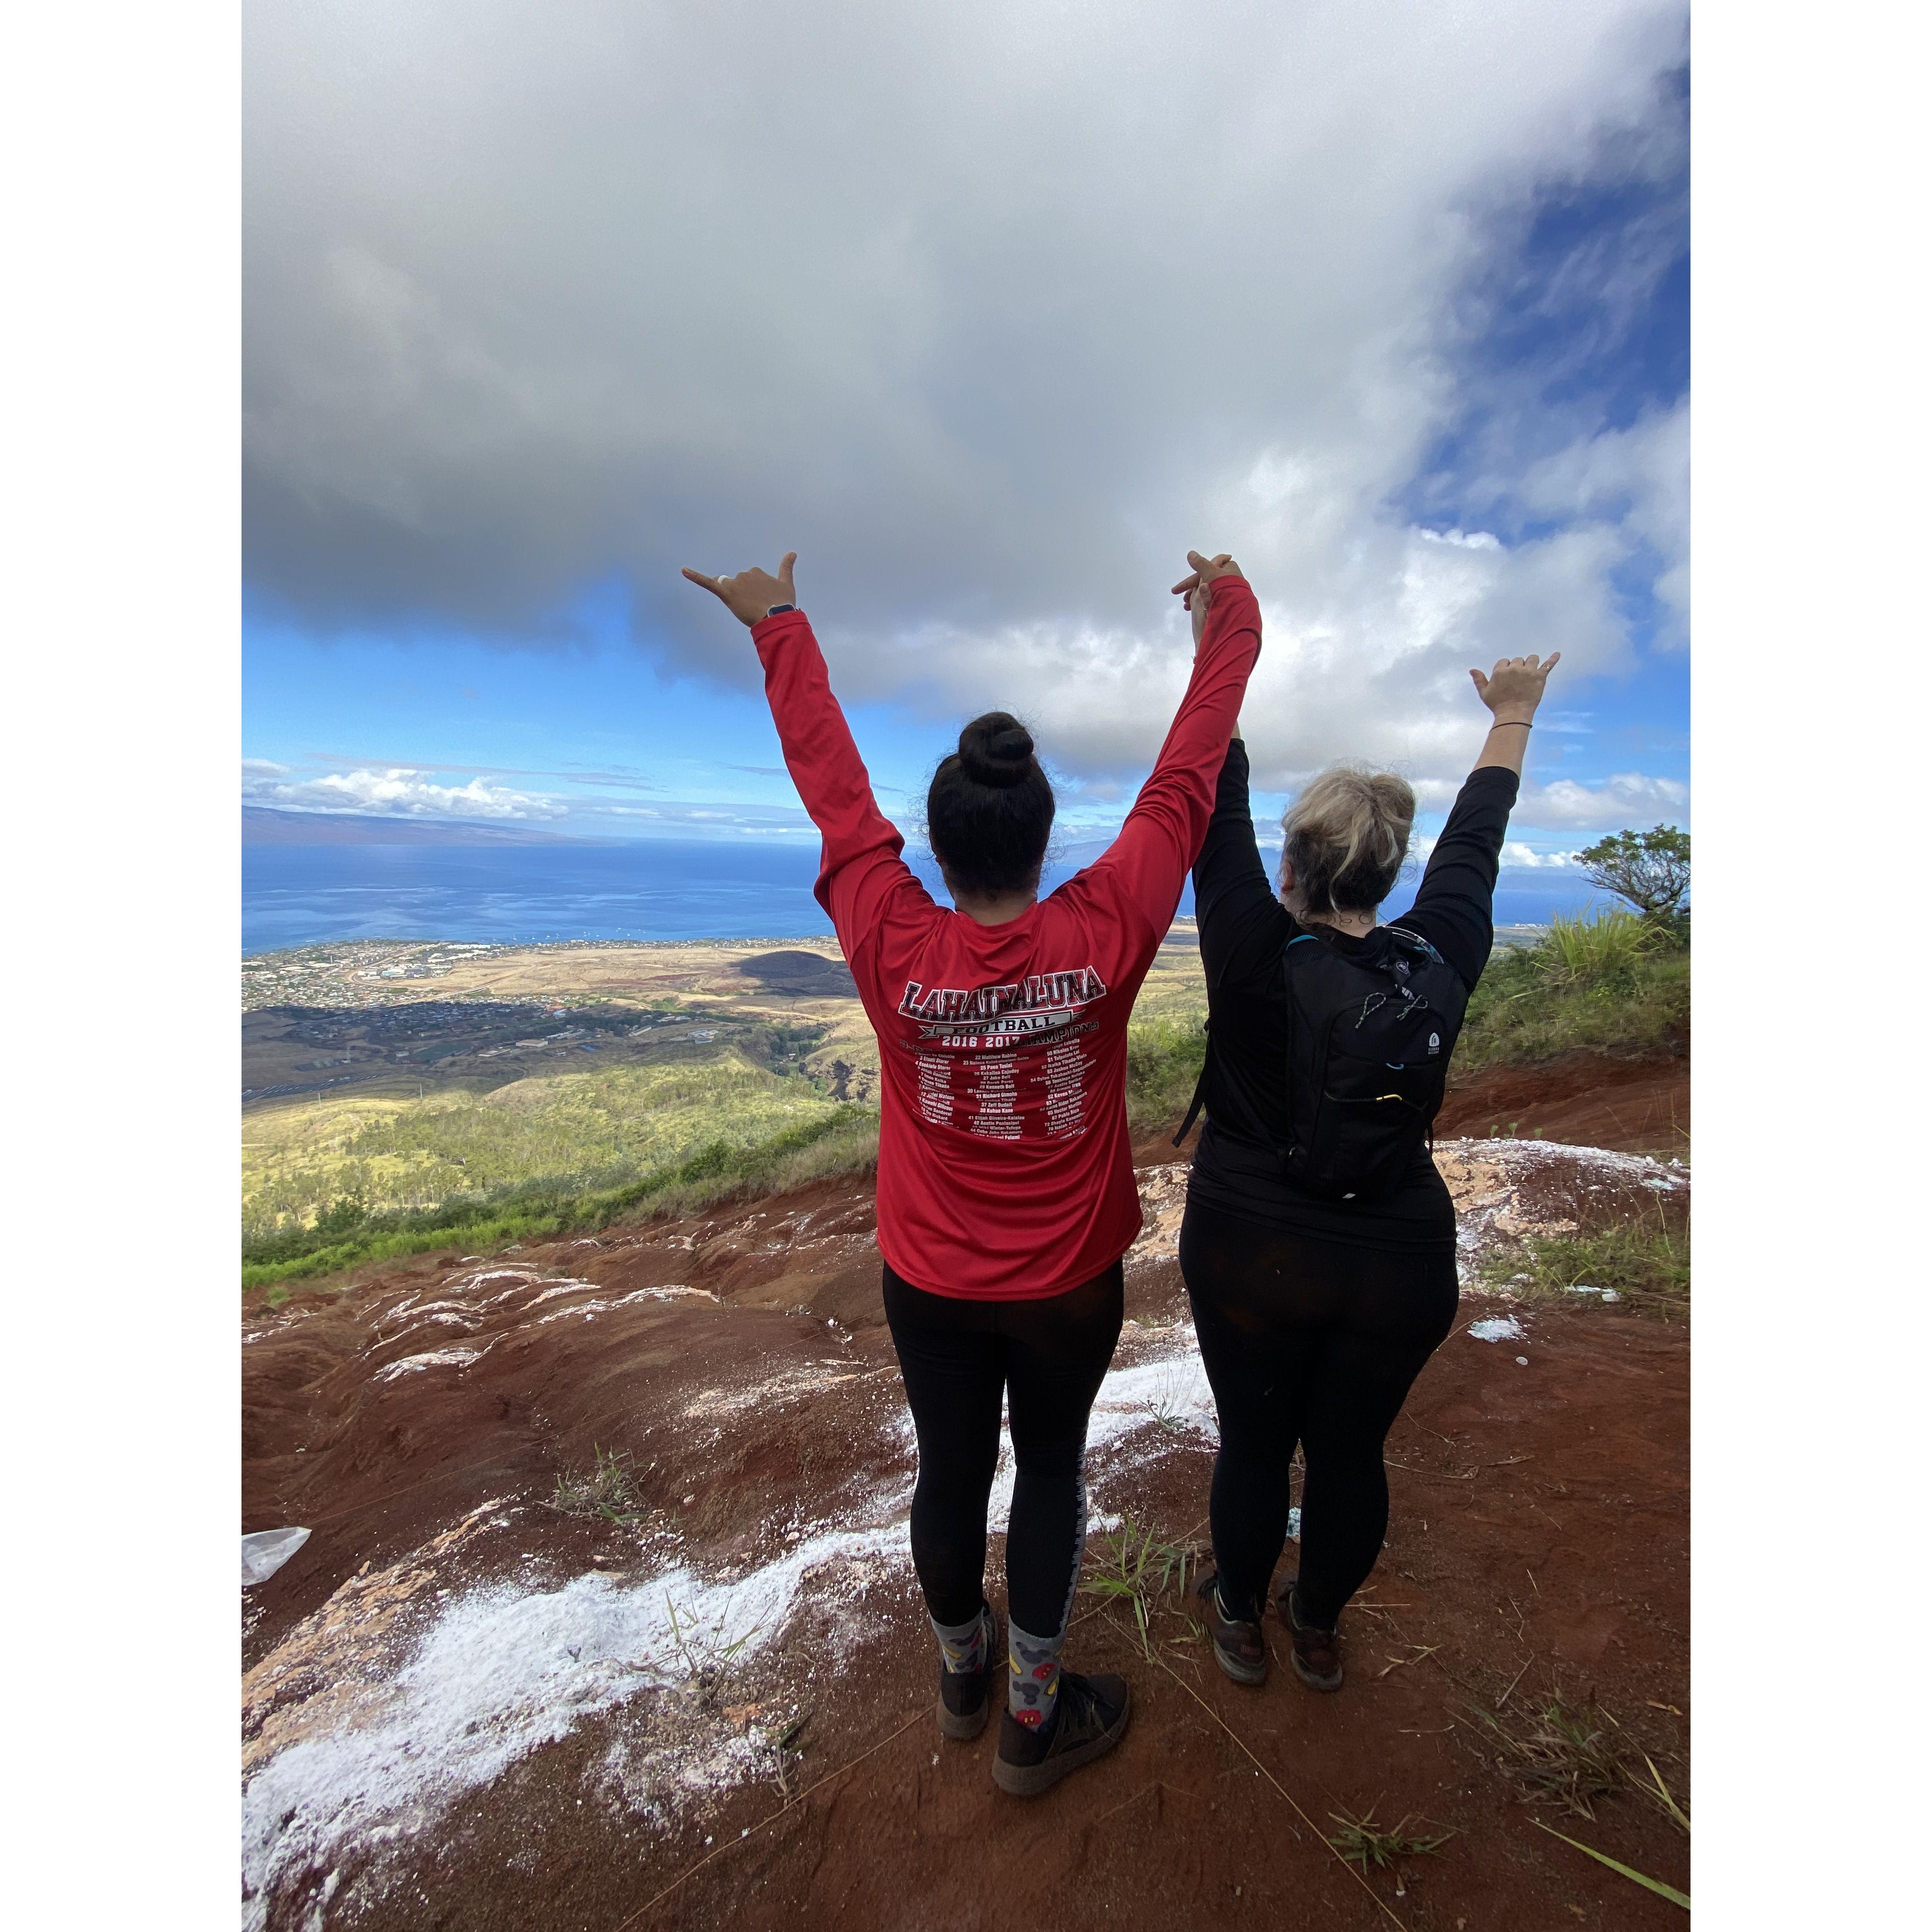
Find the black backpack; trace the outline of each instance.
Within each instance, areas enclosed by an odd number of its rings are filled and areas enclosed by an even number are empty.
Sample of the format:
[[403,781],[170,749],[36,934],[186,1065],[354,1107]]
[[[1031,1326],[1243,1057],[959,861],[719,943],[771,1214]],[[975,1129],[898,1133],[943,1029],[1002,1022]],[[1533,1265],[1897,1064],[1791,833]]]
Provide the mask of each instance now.
[[[1286,1176],[1303,1190],[1326,1199],[1370,1201],[1394,1190],[1426,1144],[1444,1093],[1447,1068],[1465,1013],[1469,989],[1428,941],[1399,927],[1376,928],[1370,948],[1352,957],[1304,932],[1288,943],[1284,962],[1288,1011],[1287,1088],[1290,1139],[1276,1148]],[[1205,1066],[1177,1144],[1186,1134],[1202,1100]]]

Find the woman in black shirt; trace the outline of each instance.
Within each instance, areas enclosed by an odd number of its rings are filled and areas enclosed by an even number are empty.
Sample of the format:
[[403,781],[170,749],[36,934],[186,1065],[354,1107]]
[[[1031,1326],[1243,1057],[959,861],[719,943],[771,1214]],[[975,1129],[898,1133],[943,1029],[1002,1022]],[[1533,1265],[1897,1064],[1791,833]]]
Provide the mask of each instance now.
[[[1458,1300],[1454,1206],[1425,1145],[1396,1185],[1370,1200],[1318,1198],[1288,1178],[1280,1151],[1289,1140],[1286,947],[1307,937],[1354,958],[1376,946],[1376,912],[1405,860],[1415,805],[1402,779],[1338,766],[1313,781],[1286,815],[1279,897],[1260,859],[1249,805],[1248,759],[1238,726],[1222,768],[1214,818],[1192,875],[1209,1000],[1210,1050],[1202,1092],[1208,1116],[1191,1175],[1179,1254],[1221,1425],[1210,1514],[1217,1570],[1199,1585],[1222,1668],[1239,1682],[1260,1683],[1266,1673],[1262,1607],[1288,1531],[1291,1463],[1298,1442],[1306,1462],[1298,1576],[1286,1580],[1277,1599],[1298,1676],[1320,1690],[1341,1687],[1338,1615],[1374,1567],[1388,1522],[1383,1442],[1419,1371],[1453,1327]],[[1501,661],[1489,678],[1471,673],[1496,722],[1431,856],[1413,906],[1396,928],[1427,942],[1471,991],[1489,958],[1498,857],[1518,786],[1530,723],[1558,655]]]

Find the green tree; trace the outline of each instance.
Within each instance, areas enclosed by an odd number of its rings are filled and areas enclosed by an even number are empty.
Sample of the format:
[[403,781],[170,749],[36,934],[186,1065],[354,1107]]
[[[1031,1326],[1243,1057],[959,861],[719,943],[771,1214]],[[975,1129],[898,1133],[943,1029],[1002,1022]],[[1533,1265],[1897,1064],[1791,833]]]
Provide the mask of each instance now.
[[1627,900],[1647,918],[1661,922],[1675,920],[1689,886],[1690,874],[1690,835],[1676,828],[1658,826],[1646,833],[1626,829],[1584,850],[1577,856],[1583,872],[1592,883]]

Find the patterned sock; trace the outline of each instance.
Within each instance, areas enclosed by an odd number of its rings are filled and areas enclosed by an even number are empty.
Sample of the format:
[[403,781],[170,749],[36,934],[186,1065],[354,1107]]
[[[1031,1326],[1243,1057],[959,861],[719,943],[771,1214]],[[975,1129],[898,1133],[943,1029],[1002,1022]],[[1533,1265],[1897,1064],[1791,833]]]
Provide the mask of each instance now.
[[1060,1674],[1059,1653],[1064,1633],[1050,1638],[1036,1638],[1022,1630],[1009,1618],[1009,1712],[1016,1722],[1031,1730],[1049,1723],[1055,1709]]
[[944,1667],[949,1674],[970,1675],[985,1668],[988,1634],[987,1615],[983,1606],[968,1622],[955,1626],[943,1626],[928,1615],[943,1652]]

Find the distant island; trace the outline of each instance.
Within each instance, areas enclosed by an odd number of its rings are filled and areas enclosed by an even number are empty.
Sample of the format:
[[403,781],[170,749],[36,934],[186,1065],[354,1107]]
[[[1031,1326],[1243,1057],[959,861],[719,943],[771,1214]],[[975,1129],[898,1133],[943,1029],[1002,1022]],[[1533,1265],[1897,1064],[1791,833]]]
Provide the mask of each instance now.
[[518,824],[484,824],[361,814],[288,811],[259,806],[242,808],[242,836],[244,844],[343,845],[403,845],[452,847],[608,847],[626,842],[570,836]]

